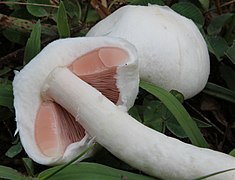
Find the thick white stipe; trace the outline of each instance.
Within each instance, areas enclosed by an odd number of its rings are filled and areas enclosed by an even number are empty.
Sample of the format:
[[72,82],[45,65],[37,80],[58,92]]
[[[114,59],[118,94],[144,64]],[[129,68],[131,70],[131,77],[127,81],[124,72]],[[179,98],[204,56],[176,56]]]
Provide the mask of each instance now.
[[[231,156],[215,151],[209,149],[199,148],[182,142],[176,139],[166,136],[143,125],[126,113],[122,111],[98,91],[77,77],[66,68],[57,68],[52,72],[50,76],[46,81],[43,91],[46,96],[52,98],[74,116],[90,135],[97,139],[95,140],[117,157],[134,167],[148,174],[156,177],[160,177],[164,179],[192,179],[212,173],[228,169],[235,167],[235,158]],[[214,179],[235,179],[235,170],[212,177]]]

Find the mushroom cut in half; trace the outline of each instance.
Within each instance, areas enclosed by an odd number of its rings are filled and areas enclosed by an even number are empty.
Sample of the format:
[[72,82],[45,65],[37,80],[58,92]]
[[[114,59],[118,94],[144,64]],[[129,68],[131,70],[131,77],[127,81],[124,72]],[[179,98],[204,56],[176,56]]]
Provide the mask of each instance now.
[[205,86],[207,82],[210,70],[209,56],[207,46],[199,30],[192,20],[186,18],[175,12],[167,6],[150,5],[148,6],[138,6],[129,5],[122,7],[92,27],[86,36],[100,36],[119,37],[125,39],[134,45],[138,52],[140,67],[139,65],[141,79],[162,87],[168,90],[174,89],[179,91],[184,95],[185,99],[191,98],[202,90]]
[[[100,37],[81,37],[79,38],[71,38],[54,41],[47,46],[19,72],[17,72],[13,82],[14,100],[14,104],[16,115],[17,126],[22,144],[29,157],[38,163],[48,165],[60,164],[71,160],[87,148],[93,140],[90,136],[78,122],[75,117],[58,104],[51,98],[46,96],[42,91],[43,84],[53,70],[58,67],[64,67],[81,79],[89,84],[98,90],[115,104],[123,111],[126,111],[133,105],[138,92],[139,81],[137,56],[135,48],[131,44],[124,40],[118,38]],[[66,87],[69,88],[73,85]]]

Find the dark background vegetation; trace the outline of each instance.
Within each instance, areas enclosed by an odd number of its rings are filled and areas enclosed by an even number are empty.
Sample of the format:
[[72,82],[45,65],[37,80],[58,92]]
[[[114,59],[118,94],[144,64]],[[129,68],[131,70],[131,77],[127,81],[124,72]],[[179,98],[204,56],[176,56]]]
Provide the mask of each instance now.
[[[14,135],[16,127],[13,103],[12,87],[11,83],[14,77],[14,70],[19,70],[42,48],[50,42],[56,39],[69,36],[73,37],[84,36],[91,26],[114,11],[118,8],[127,4],[136,4],[145,5],[149,3],[154,4],[167,5],[179,13],[193,20],[201,31],[207,43],[210,53],[211,71],[208,84],[202,92],[193,98],[182,102],[186,109],[197,122],[210,148],[226,153],[230,153],[234,155],[235,139],[235,48],[234,31],[235,23],[235,0],[208,0],[194,1],[186,0],[182,1],[172,0],[91,0],[65,0],[63,1],[67,14],[67,22],[59,27],[58,10],[60,4],[60,0],[8,0],[6,1],[0,1],[0,165],[11,167],[26,175],[31,175],[36,174],[48,168],[37,164],[33,162],[28,158],[21,145],[18,135]],[[180,139],[186,142],[190,142],[181,128],[170,114],[164,114],[166,109],[162,104],[151,95],[144,90],[140,90],[139,99],[130,113],[140,120],[145,124],[166,134]],[[127,170],[132,171],[132,168],[123,163],[103,149],[96,156],[92,161]],[[40,20],[41,29],[40,46],[30,49],[30,46],[35,45],[33,41],[28,40],[33,28],[39,23]],[[152,115],[148,117],[151,112],[146,111],[146,106],[156,106],[156,104],[161,107],[156,118]],[[148,121],[145,119],[155,119],[155,120]]]

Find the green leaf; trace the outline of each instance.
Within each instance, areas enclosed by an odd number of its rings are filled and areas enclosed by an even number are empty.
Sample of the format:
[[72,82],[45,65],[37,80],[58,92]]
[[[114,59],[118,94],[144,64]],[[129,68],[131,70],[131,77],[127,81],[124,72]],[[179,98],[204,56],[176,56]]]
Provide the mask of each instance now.
[[48,0],[27,0],[28,5],[26,6],[29,13],[33,15],[33,16],[40,17],[48,16],[50,14],[47,12],[47,8],[39,5],[42,4],[42,5],[45,4],[50,5],[50,1]]
[[182,103],[184,102],[184,98],[183,94],[175,90],[171,90],[170,93],[173,95]]
[[25,176],[24,176],[20,173],[14,169],[12,169],[12,168],[0,165],[0,179],[5,179],[16,180],[20,180],[25,179]]
[[29,158],[22,158],[24,165],[28,174],[28,175],[33,176],[34,174],[34,166],[33,161]]
[[231,66],[227,66],[227,65],[222,64],[219,66],[220,70],[221,76],[225,81],[227,85],[230,90],[235,91],[235,85],[234,81],[235,77],[235,72],[232,68]]
[[208,10],[209,6],[209,2],[210,4],[209,0],[199,0],[200,3],[204,10]]
[[140,122],[142,122],[141,118],[138,112],[138,110],[136,106],[133,106],[128,112],[129,116],[130,115]]
[[76,17],[76,20],[80,20],[81,18],[81,8],[78,0],[76,3],[71,1],[64,1],[64,2],[65,9],[66,9],[68,14],[70,18]]
[[200,147],[208,147],[207,143],[201,133],[196,124],[192,119],[180,102],[171,94],[167,91],[159,87],[153,85],[149,83],[142,81],[140,83],[140,87],[144,89],[155,96],[167,107],[177,120],[193,144]]
[[[50,178],[50,180],[65,180],[63,179],[75,180],[79,179],[80,180],[118,180],[123,179],[134,180],[138,179],[139,180],[153,180],[153,178],[147,176],[136,174],[126,171],[115,169],[104,165],[93,163],[85,162],[81,162],[78,164],[74,164],[70,165],[62,171],[59,172]],[[61,167],[62,166],[56,166],[58,167],[51,168],[46,170],[39,174],[39,178],[44,177],[51,173],[51,172],[55,171]]]
[[187,2],[178,2],[180,3],[173,4],[171,7],[173,10],[182,15],[188,18],[193,20],[197,25],[202,26],[204,25],[204,17],[202,13],[199,8],[194,5],[194,4]]
[[149,122],[155,119],[160,118],[161,118],[162,114],[160,113],[164,111],[162,111],[162,106],[161,102],[157,101],[150,101],[146,103],[145,104],[144,108],[145,108],[143,115],[144,115],[144,122]]
[[13,94],[12,85],[7,83],[1,83],[0,86],[0,106],[8,107],[9,109],[13,109]]
[[235,103],[235,92],[233,91],[218,85],[208,82],[204,90],[202,91],[205,93],[213,96],[230,102]]
[[40,52],[41,48],[41,25],[39,20],[34,26],[31,33],[29,38],[26,44],[24,55],[24,64],[26,64],[34,57]]
[[227,51],[225,53],[226,56],[230,59],[233,64],[235,64],[235,39],[233,42],[233,45],[227,49]]
[[95,9],[89,9],[88,14],[87,12],[86,22],[89,23],[93,24],[94,23],[100,20],[100,17],[98,13]]
[[127,0],[128,3],[134,5],[144,5],[153,4],[164,5],[164,2],[161,0]]
[[195,118],[193,118],[196,123],[198,127],[203,128],[212,127],[212,125],[207,123]]
[[229,46],[228,45],[224,38],[223,38],[220,36],[206,36],[206,39],[208,46],[209,51],[214,54],[219,61],[223,59],[222,58],[225,54],[225,53],[227,50]]
[[[224,173],[231,171],[235,171],[235,168],[231,168],[231,169],[224,170],[213,173],[205,176],[203,176],[192,180],[204,180],[209,178],[209,179],[213,179],[213,176],[214,176]],[[212,178],[210,178],[211,176]]]
[[234,149],[228,154],[235,157],[235,149]]
[[172,118],[168,118],[167,122],[166,120],[166,125],[169,130],[176,136],[180,138],[186,138],[187,136],[187,135],[183,129],[173,116],[170,117]]
[[44,176],[41,177],[41,180],[49,179],[49,178],[53,177],[60,172],[61,172],[69,166],[80,159],[80,158],[86,154],[96,146],[94,145],[98,145],[95,143],[91,143],[93,144],[89,144],[91,145],[87,148],[76,157],[67,163],[61,166],[59,166],[59,168],[52,171]]
[[26,33],[24,33],[14,29],[7,28],[7,29],[2,32],[5,38],[7,38],[9,41],[23,45],[26,43],[28,36],[28,34]]
[[207,26],[207,31],[208,35],[218,35],[216,34],[220,33],[221,30],[224,25],[233,15],[232,13],[227,13],[229,14],[223,14],[212,19],[208,27]]
[[144,107],[144,120],[143,124],[145,124],[147,126],[160,132],[163,132],[164,130],[165,123],[168,117],[165,116],[166,112],[167,109],[164,107],[160,101],[149,101],[151,102],[147,102]]
[[235,38],[234,30],[235,26],[235,13],[231,18],[230,20],[229,18],[228,25],[226,27],[226,31],[224,37],[229,44],[232,44]]
[[57,15],[57,27],[60,38],[63,38],[70,37],[70,30],[69,26],[66,12],[65,7],[63,1],[60,1],[60,3]]
[[5,154],[7,157],[12,158],[19,154],[22,150],[22,146],[20,142],[18,142],[18,143],[10,147],[6,153]]

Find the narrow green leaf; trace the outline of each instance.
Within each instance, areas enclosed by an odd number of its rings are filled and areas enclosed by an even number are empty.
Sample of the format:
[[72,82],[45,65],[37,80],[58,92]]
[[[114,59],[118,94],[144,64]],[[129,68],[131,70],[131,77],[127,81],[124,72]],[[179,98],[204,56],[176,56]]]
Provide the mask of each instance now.
[[5,154],[7,157],[12,158],[19,154],[22,150],[22,146],[20,142],[18,142],[18,143],[10,147],[6,153]]
[[54,170],[47,174],[42,176],[40,179],[43,180],[45,180],[55,176],[56,175],[60,172],[62,171],[72,164],[78,160],[86,154],[95,147],[96,143],[93,143],[76,157],[69,162],[61,166],[59,166],[59,168]]
[[193,118],[196,123],[198,127],[203,128],[213,127],[212,126],[212,125],[202,121],[196,118]]
[[12,169],[12,168],[0,165],[0,179],[4,179],[17,180],[21,180],[27,178],[24,176],[20,173],[14,169]]
[[33,176],[34,174],[34,166],[33,161],[29,158],[22,158],[24,165],[28,174],[28,175]]
[[167,91],[159,87],[157,87],[149,83],[142,81],[140,83],[140,87],[144,89],[155,96],[159,99],[160,99],[163,104],[167,107],[177,120],[193,144],[200,147],[208,147],[207,143],[201,133],[196,124],[192,119],[183,106],[174,96]]
[[233,91],[218,85],[208,82],[204,90],[202,91],[205,93],[213,96],[230,102],[235,103],[235,92]]
[[64,5],[63,1],[60,1],[60,3],[57,16],[57,27],[60,38],[63,38],[70,37],[70,30],[68,22],[66,10]]
[[210,179],[214,179],[209,177],[211,177],[224,173],[231,171],[235,171],[235,168],[231,168],[231,169],[224,170],[213,173],[205,176],[194,179],[192,180],[205,180],[209,178]]
[[186,17],[193,20],[197,25],[202,26],[204,25],[204,17],[202,13],[199,8],[194,5],[194,4],[187,2],[178,2],[180,3],[173,4],[171,7],[173,10]]
[[8,107],[9,109],[13,109],[13,93],[12,86],[11,84],[1,83],[0,86],[0,106]]
[[232,13],[227,13],[229,14],[223,14],[212,19],[210,23],[207,28],[207,33],[210,35],[218,35],[216,34],[220,33],[221,30],[224,25],[233,15]]
[[233,45],[227,49],[226,53],[225,51],[226,56],[230,59],[233,64],[235,64],[235,39],[233,42]]
[[41,48],[41,25],[39,20],[34,26],[31,33],[26,45],[24,55],[24,64],[26,64],[34,57],[40,52]]
[[[153,180],[153,178],[147,176],[136,174],[130,172],[117,169],[113,168],[103,165],[95,163],[83,162],[78,163],[80,164],[74,164],[70,165],[62,171],[58,172],[57,174],[52,177],[50,177],[50,180],[65,180],[63,179],[75,180],[79,179],[80,180],[118,180],[122,179],[135,180]],[[47,170],[40,173],[39,178],[51,173],[51,172],[56,170],[60,168],[62,166],[56,166],[58,167],[51,168]]]

